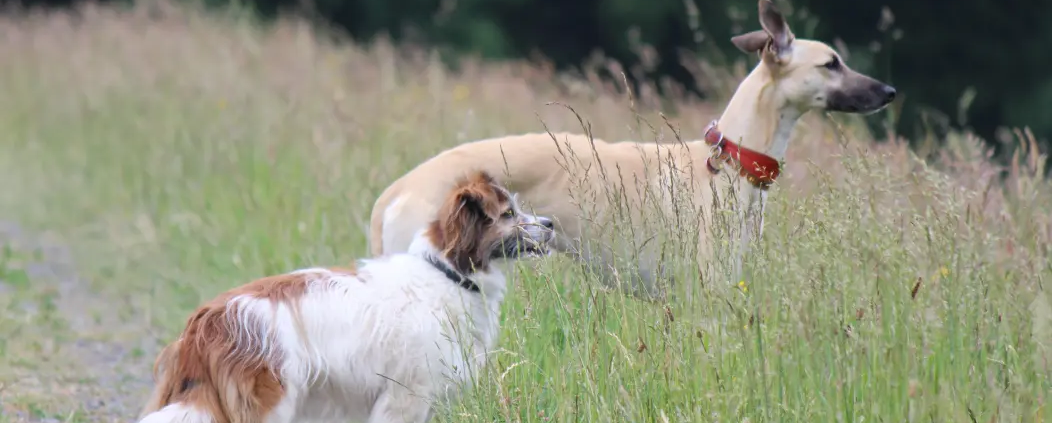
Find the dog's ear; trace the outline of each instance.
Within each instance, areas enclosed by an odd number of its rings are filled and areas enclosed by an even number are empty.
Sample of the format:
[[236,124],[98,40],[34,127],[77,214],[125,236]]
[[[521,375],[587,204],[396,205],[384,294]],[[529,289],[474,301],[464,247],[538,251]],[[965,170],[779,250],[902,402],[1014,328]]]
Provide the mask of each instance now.
[[731,38],[731,43],[744,53],[754,53],[762,50],[771,38],[769,34],[764,30],[757,30],[736,36]]
[[457,193],[456,196],[462,205],[472,208],[479,213],[481,217],[485,218],[499,212],[498,208],[500,204],[501,200],[495,187],[495,179],[485,171],[474,171],[465,178],[458,184],[456,189]]
[[771,0],[759,0],[759,18],[761,25],[770,38],[770,44],[769,51],[772,55],[772,59],[780,62],[790,51],[792,43],[795,37],[784,17],[778,10]]
[[491,219],[492,209],[499,200],[494,198],[493,178],[483,172],[476,172],[463,180],[455,188],[443,212],[442,231],[445,240],[440,247],[459,272],[470,273],[485,268],[487,252],[481,251],[484,233]]

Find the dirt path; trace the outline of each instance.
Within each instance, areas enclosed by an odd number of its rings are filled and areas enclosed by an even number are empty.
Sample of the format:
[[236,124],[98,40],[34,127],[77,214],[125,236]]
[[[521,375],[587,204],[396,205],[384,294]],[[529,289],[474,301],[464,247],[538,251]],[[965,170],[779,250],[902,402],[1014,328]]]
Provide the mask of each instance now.
[[142,315],[136,316],[135,309],[127,299],[106,297],[92,288],[90,281],[78,276],[70,249],[54,236],[29,232],[15,222],[0,221],[0,250],[6,246],[14,252],[12,261],[25,281],[20,284],[0,279],[0,297],[19,304],[0,310],[0,317],[8,324],[3,328],[16,333],[0,351],[0,364],[10,368],[0,371],[0,421],[87,422],[133,421],[150,389],[152,361],[158,351],[157,340]]

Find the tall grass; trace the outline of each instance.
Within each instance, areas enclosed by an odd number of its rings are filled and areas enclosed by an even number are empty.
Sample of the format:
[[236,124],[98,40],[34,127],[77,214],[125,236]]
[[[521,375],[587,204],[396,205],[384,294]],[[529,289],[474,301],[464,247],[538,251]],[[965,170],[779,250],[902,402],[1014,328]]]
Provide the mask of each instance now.
[[[157,330],[163,343],[173,339],[191,309],[217,293],[260,276],[303,266],[346,263],[364,255],[369,211],[378,192],[402,173],[441,150],[466,141],[516,132],[583,131],[576,115],[549,102],[572,105],[599,139],[667,142],[695,138],[723,106],[676,97],[657,98],[652,87],[630,94],[590,72],[579,78],[555,73],[546,64],[461,62],[453,73],[426,51],[379,42],[360,46],[334,40],[291,18],[263,27],[239,16],[207,15],[191,8],[157,4],[124,11],[88,6],[73,14],[8,16],[0,25],[0,125],[0,215],[62,234],[73,250],[81,274],[101,300],[127,305],[126,320]],[[514,274],[499,346],[481,383],[439,417],[443,421],[970,421],[1045,422],[1052,383],[1052,298],[1045,292],[1052,270],[1048,248],[1052,233],[1052,198],[1032,136],[1018,131],[1019,154],[1004,168],[992,163],[981,142],[968,134],[953,134],[932,157],[917,158],[900,139],[867,133],[854,118],[814,115],[802,121],[789,153],[784,182],[772,189],[763,238],[757,241],[743,281],[728,281],[716,274],[679,283],[694,294],[652,304],[607,288],[560,257]],[[744,67],[723,76],[709,84],[732,87]],[[58,407],[80,407],[72,397]]]

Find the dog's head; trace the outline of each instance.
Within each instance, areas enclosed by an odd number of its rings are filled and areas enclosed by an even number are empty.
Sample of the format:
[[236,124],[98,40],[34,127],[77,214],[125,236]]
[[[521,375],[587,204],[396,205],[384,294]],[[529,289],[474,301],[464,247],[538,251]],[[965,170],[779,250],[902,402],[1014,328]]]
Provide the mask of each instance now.
[[487,271],[492,260],[544,255],[548,253],[548,245],[554,237],[553,224],[550,219],[531,215],[520,210],[514,195],[497,183],[488,173],[477,171],[459,181],[439,210],[437,218],[429,229],[429,236],[432,243],[459,272],[466,274]]
[[850,113],[871,113],[881,110],[895,98],[896,90],[891,86],[850,69],[830,46],[818,41],[796,39],[784,18],[770,0],[759,0],[759,18],[762,29],[733,37],[731,41],[737,48],[746,53],[758,53],[788,102],[804,110],[816,109]]

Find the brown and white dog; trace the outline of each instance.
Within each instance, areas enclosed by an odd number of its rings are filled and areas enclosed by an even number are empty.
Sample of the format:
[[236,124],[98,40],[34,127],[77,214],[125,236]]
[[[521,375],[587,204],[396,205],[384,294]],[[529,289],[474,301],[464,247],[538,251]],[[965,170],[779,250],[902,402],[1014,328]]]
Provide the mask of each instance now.
[[433,414],[431,401],[454,398],[458,384],[473,379],[496,343],[501,304],[507,287],[497,262],[543,254],[554,235],[550,220],[521,212],[511,194],[485,173],[477,172],[454,185],[432,221],[416,235],[407,252],[362,260],[357,269],[311,268],[261,279],[224,293],[194,311],[181,336],[162,351],[155,366],[156,385],[141,418],[144,423],[179,422],[252,423],[305,422],[309,421],[424,422]]
[[[732,37],[732,43],[745,53],[759,54],[761,61],[739,85],[721,117],[710,125],[701,140],[672,144],[605,141],[574,133],[512,135],[466,143],[443,152],[421,164],[391,184],[375,201],[370,224],[371,253],[376,255],[407,250],[417,229],[426,226],[443,202],[441,195],[464,172],[483,168],[516,193],[537,213],[552,217],[560,237],[555,249],[572,254],[609,275],[614,259],[609,251],[584,241],[598,231],[590,230],[615,208],[625,204],[639,215],[644,193],[666,191],[671,177],[690,185],[690,204],[711,206],[714,193],[711,182],[722,192],[733,186],[739,220],[732,278],[738,280],[751,234],[762,233],[766,189],[778,177],[794,126],[802,115],[813,110],[871,114],[885,107],[895,98],[895,88],[850,69],[832,48],[818,41],[796,39],[785,20],[769,0],[759,0],[760,23],[763,29]],[[637,258],[636,282],[648,287],[661,275],[661,259],[652,248]],[[711,255],[711,237],[703,226],[698,237],[698,260]],[[616,192],[618,204],[608,195],[585,200],[572,191],[582,184],[594,192]],[[725,162],[735,167],[741,178],[714,178]],[[674,200],[661,199],[662,213],[670,214]],[[580,202],[587,202],[595,216],[582,216]],[[568,170],[568,156],[575,157],[571,164],[577,173]],[[681,173],[669,176],[669,164]]]

